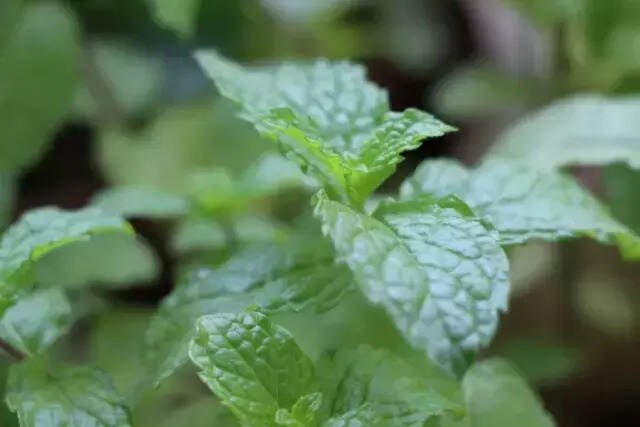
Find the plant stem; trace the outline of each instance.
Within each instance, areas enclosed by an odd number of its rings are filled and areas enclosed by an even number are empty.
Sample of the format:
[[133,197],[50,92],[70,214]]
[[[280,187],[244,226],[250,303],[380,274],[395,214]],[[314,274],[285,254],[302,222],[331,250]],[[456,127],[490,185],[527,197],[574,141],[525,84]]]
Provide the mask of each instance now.
[[0,338],[0,348],[8,357],[14,361],[20,361],[24,359],[25,355],[21,353],[21,352],[17,350],[10,344],[3,339]]

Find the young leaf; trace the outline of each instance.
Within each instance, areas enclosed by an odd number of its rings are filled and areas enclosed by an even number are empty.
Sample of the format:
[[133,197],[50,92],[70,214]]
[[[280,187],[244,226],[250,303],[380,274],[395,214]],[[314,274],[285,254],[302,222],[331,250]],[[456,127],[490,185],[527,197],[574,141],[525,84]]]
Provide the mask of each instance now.
[[475,169],[469,171],[456,162],[447,160],[424,161],[414,175],[404,182],[401,188],[402,197],[411,198],[421,194],[443,195],[453,193],[463,198],[477,214],[485,217],[499,230],[501,243],[505,245],[520,244],[533,239],[558,240],[584,236],[591,237],[602,243],[617,243],[625,257],[632,259],[640,257],[640,238],[610,216],[609,212],[592,196],[567,175],[551,171],[539,171],[522,163],[495,159],[489,159]]
[[506,310],[508,291],[508,261],[497,240],[497,233],[486,228],[462,201],[454,197],[439,199],[424,197],[406,202],[391,202],[383,204],[375,211],[373,217],[359,213],[340,203],[329,200],[324,193],[319,193],[315,200],[315,214],[323,222],[323,230],[334,243],[337,253],[349,265],[362,292],[373,304],[380,305],[389,313],[399,330],[414,347],[424,349],[437,363],[451,371],[462,371],[477,349],[489,343],[497,327],[499,310]]
[[200,369],[200,377],[209,387],[234,413],[245,426],[275,426],[275,416],[279,408],[289,409],[293,407],[300,397],[316,390],[313,364],[297,345],[288,331],[272,323],[263,313],[253,311],[236,314],[220,314],[204,316],[198,320],[195,335],[189,346],[189,357]]
[[245,69],[212,51],[202,51],[195,54],[201,65],[214,81],[223,95],[242,105],[242,117],[254,124],[259,132],[276,141],[285,156],[298,162],[303,169],[325,185],[329,193],[345,202],[361,205],[369,194],[395,170],[395,165],[402,160],[400,153],[417,147],[423,138],[439,136],[453,129],[426,113],[416,110],[407,110],[402,113],[390,112],[386,92],[366,80],[364,68],[345,62],[318,61],[310,64],[287,64],[277,67]]
[[53,343],[68,329],[71,319],[71,308],[65,293],[58,289],[44,289],[34,291],[20,298],[17,303],[6,311],[0,321],[0,337],[9,343],[18,351],[29,356],[36,356]]
[[384,420],[392,426],[423,426],[429,420],[442,415],[460,415],[464,413],[459,387],[456,383],[454,390],[448,385],[443,387],[443,379],[447,378],[449,382],[454,383],[444,372],[432,373],[432,376],[426,375],[417,368],[385,351],[375,350],[368,346],[362,346],[355,350],[339,352],[330,362],[324,362],[320,377],[324,378],[322,391],[324,396],[323,415],[331,418],[327,425],[335,425],[339,419],[343,421],[352,417],[361,417]]
[[[80,55],[77,23],[75,18],[67,8],[52,2],[46,3],[25,5],[12,32],[0,53],[0,115],[3,121],[0,131],[0,169],[13,171],[26,167],[36,160],[61,120],[65,117],[71,106],[78,77],[78,63]],[[43,78],[43,70],[46,70],[47,78]]]
[[532,167],[544,170],[549,170],[568,165],[603,165],[615,162],[626,162],[633,168],[640,169],[640,125],[636,119],[640,113],[640,98],[635,97],[617,98],[609,98],[593,95],[582,95],[555,103],[527,117],[507,131],[496,144],[491,154],[496,157],[524,161]]
[[318,392],[305,395],[299,398],[290,410],[281,408],[276,412],[275,419],[276,423],[280,426],[299,427],[312,427],[317,426],[316,416],[320,408],[322,401],[322,394]]
[[347,268],[334,262],[333,253],[320,239],[294,240],[284,244],[264,243],[253,244],[240,251],[223,265],[215,269],[199,269],[191,273],[162,304],[161,308],[152,321],[146,339],[148,364],[154,380],[158,382],[169,375],[187,360],[187,344],[193,334],[193,325],[196,319],[202,315],[245,310],[249,305],[257,305],[267,312],[298,312],[308,308],[321,312],[331,309],[352,289],[352,277]]
[[102,371],[89,367],[63,366],[51,371],[46,370],[34,361],[11,366],[8,380],[6,402],[10,409],[17,414],[22,427],[92,426],[99,427],[131,427],[128,411],[108,376]]
[[195,30],[197,14],[200,7],[200,0],[149,0],[150,6],[153,10],[154,16],[159,24],[174,31],[182,38],[188,38],[192,36]]
[[512,426],[533,427],[553,427],[554,423],[524,379],[505,361],[498,359],[493,359],[475,364],[466,373],[462,383],[464,395],[468,413],[470,427],[508,427]]
[[94,197],[91,204],[104,211],[109,212],[125,217],[170,218],[178,217],[184,215],[188,212],[188,204],[185,199],[177,195],[157,189],[138,187],[117,187],[104,190]]
[[33,268],[36,261],[52,250],[71,243],[88,239],[95,234],[107,232],[120,232],[133,233],[131,226],[118,216],[105,213],[95,208],[88,208],[76,211],[66,211],[51,207],[46,207],[33,210],[24,215],[4,233],[0,242],[0,314],[14,303],[20,292],[32,284],[34,280],[34,273]]

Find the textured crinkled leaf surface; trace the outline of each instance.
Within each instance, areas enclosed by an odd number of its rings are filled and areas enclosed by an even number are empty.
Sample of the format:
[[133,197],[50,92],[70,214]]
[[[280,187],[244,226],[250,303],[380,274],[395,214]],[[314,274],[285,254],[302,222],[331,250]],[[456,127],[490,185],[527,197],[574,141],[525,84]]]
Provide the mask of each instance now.
[[304,170],[321,181],[330,193],[344,201],[361,204],[370,193],[395,170],[395,165],[402,159],[399,154],[403,151],[416,148],[422,139],[441,135],[453,129],[426,113],[416,110],[408,110],[402,113],[390,112],[386,92],[366,80],[365,71],[362,67],[346,62],[331,62],[323,60],[305,64],[287,64],[280,66],[246,69],[225,59],[213,51],[201,51],[195,55],[202,66],[215,82],[223,95],[241,104],[243,117],[253,123],[260,132],[277,141],[282,152],[289,158],[298,162]]
[[99,370],[88,367],[58,367],[53,371],[47,371],[35,361],[11,366],[8,380],[6,401],[10,409],[18,414],[21,427],[61,427],[65,426],[90,427],[131,427],[128,411],[107,374]]
[[540,171],[522,163],[495,159],[489,159],[475,169],[468,170],[454,161],[444,160],[424,161],[414,175],[404,182],[401,188],[401,195],[405,198],[411,198],[421,194],[443,195],[453,193],[463,198],[477,214],[486,217],[499,231],[501,244],[519,244],[534,239],[557,240],[586,236],[591,237],[603,243],[618,243],[625,258],[636,258],[640,256],[640,238],[623,225],[612,218],[607,209],[568,175],[552,171]]
[[69,327],[71,320],[71,306],[64,292],[58,289],[40,289],[32,292],[21,297],[16,304],[7,310],[0,321],[0,337],[9,343],[18,351],[29,356],[34,356],[40,353],[58,339]]
[[553,427],[554,423],[543,407],[540,401],[525,381],[513,367],[504,360],[492,359],[477,363],[470,368],[465,375],[462,383],[465,401],[467,408],[470,427],[506,427],[510,426],[533,427]]
[[16,298],[22,290],[32,284],[34,279],[33,266],[35,262],[44,255],[54,249],[73,242],[85,240],[97,233],[116,231],[129,233],[133,232],[130,225],[119,216],[106,213],[94,208],[90,208],[74,211],[66,211],[51,207],[46,207],[33,210],[24,215],[4,233],[0,242],[0,313],[9,306],[14,303]]
[[156,189],[139,187],[119,187],[107,189],[103,191],[93,198],[92,205],[97,207],[105,211],[127,217],[170,218],[182,216],[188,212],[188,204],[186,199],[182,197],[171,193]]
[[166,377],[187,360],[187,344],[193,335],[193,323],[201,315],[240,311],[251,305],[256,305],[266,312],[297,312],[309,308],[321,313],[337,305],[343,296],[353,289],[351,274],[346,266],[335,263],[332,249],[322,241],[316,238],[279,244],[269,243],[256,243],[240,251],[224,264],[216,269],[197,269],[187,276],[182,284],[168,297],[164,300],[160,309],[153,319],[146,337],[147,357],[153,380],[159,381]]
[[361,290],[372,303],[382,306],[391,316],[398,328],[413,346],[424,349],[434,361],[451,371],[462,371],[477,349],[488,344],[497,327],[499,310],[506,309],[508,292],[508,264],[506,256],[498,244],[496,232],[486,228],[460,199],[449,197],[438,200],[426,197],[406,202],[384,202],[374,213],[373,217],[355,211],[340,203],[329,200],[322,192],[316,196],[315,214],[322,220],[324,233],[333,241],[338,255],[349,265]]
[[[2,122],[0,129],[0,170],[18,170],[28,166],[37,159],[60,122],[70,110],[79,73],[78,63],[81,53],[78,37],[78,31],[76,19],[68,9],[55,2],[25,5],[19,17],[13,25],[13,30],[0,51],[0,115]],[[42,75],[46,70],[46,78]],[[0,12],[4,12],[5,5]]]
[[386,420],[390,426],[407,427],[423,426],[429,420],[442,415],[460,415],[464,413],[459,387],[452,378],[442,371],[433,371],[426,373],[384,350],[375,350],[368,346],[362,346],[354,350],[342,351],[335,355],[332,360],[322,364],[320,375],[323,381],[323,415],[331,418],[327,425],[338,425],[353,417],[358,418]]
[[291,408],[300,397],[314,391],[316,387],[314,369],[311,361],[300,349],[288,331],[272,323],[263,313],[252,311],[235,314],[226,313],[204,316],[198,320],[195,335],[189,346],[189,357],[200,369],[200,377],[209,386],[246,426],[275,426],[275,415],[279,408]]
[[532,167],[548,170],[567,165],[602,165],[615,162],[626,162],[633,168],[640,169],[640,124],[637,119],[640,114],[640,97],[609,98],[593,95],[584,95],[559,101],[525,118],[505,133],[498,141],[491,153],[495,157],[526,161]]

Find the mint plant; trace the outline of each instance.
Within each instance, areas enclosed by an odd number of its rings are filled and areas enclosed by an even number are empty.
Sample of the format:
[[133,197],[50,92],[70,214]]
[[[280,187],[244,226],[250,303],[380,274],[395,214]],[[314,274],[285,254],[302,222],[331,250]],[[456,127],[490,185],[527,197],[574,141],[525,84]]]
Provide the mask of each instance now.
[[[562,168],[573,164],[600,165],[624,159],[632,169],[639,167],[635,144],[610,144],[608,138],[635,132],[626,121],[608,135],[594,133],[593,117],[632,115],[636,104],[598,98],[581,98],[551,107],[510,130],[478,165],[469,168],[449,159],[425,160],[393,196],[375,193],[395,171],[405,152],[456,129],[421,110],[392,111],[386,91],[367,80],[364,67],[348,62],[317,61],[245,68],[208,49],[194,55],[223,96],[235,103],[241,117],[280,152],[262,154],[239,174],[211,164],[179,147],[166,155],[203,166],[188,173],[177,167],[176,182],[141,164],[186,122],[188,141],[207,133],[175,111],[136,136],[112,126],[101,133],[102,167],[119,183],[95,196],[86,208],[71,212],[49,206],[28,212],[6,230],[0,240],[0,347],[11,361],[4,400],[23,426],[134,426],[130,407],[139,403],[150,389],[161,386],[186,369],[196,370],[203,383],[235,417],[209,420],[217,425],[313,427],[366,426],[412,427],[425,426],[551,426],[555,423],[517,370],[504,360],[477,356],[494,339],[502,313],[508,309],[510,288],[509,249],[534,240],[561,241],[585,237],[619,248],[622,258],[640,260],[640,238]],[[146,218],[171,222],[170,246],[180,263],[175,286],[144,327],[144,366],[136,366],[132,397],[118,390],[109,374],[100,368],[71,363],[54,348],[81,316],[78,301],[86,287],[121,278],[127,271],[102,271],[99,263],[63,281],[46,262],[77,272],[85,252],[97,251],[96,258],[135,253],[135,265],[147,255],[127,219]],[[34,60],[17,46],[32,42],[29,25],[63,25],[63,69],[76,53],[75,26],[64,12],[31,5],[15,34],[0,33],[0,75],[16,77],[21,62]],[[16,127],[15,139],[28,143],[25,151],[6,146],[7,180],[34,160],[68,98],[51,95],[55,102],[41,104],[35,126]],[[307,207],[278,222],[269,212],[283,193],[297,193]],[[187,3],[178,22],[166,22],[184,34],[190,33],[193,2]],[[542,143],[530,143],[560,121],[573,120],[563,133],[549,131]],[[597,141],[586,138],[578,149],[565,143],[596,134]],[[72,70],[56,90],[75,84]],[[157,14],[163,17],[168,3],[156,2]],[[0,105],[0,110],[10,109],[10,90]],[[165,189],[144,184],[166,178]],[[341,334],[351,326],[362,336]],[[126,156],[119,149],[134,146]],[[124,173],[113,165],[127,164]]]

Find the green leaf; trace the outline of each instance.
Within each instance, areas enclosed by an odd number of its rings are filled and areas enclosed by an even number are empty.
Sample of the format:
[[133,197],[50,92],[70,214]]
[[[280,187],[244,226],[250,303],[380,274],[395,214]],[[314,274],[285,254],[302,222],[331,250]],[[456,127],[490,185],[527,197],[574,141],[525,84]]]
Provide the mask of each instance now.
[[21,427],[93,426],[98,427],[131,427],[128,410],[124,405],[122,399],[114,388],[110,378],[104,372],[90,367],[70,366],[60,366],[53,370],[46,370],[35,361],[11,366],[7,387],[6,402],[10,409],[18,414]]
[[98,157],[100,165],[108,180],[115,186],[130,186],[161,189],[179,194],[186,194],[190,176],[197,169],[209,166],[214,159],[215,147],[211,140],[214,134],[211,122],[214,116],[210,108],[198,107],[176,108],[165,111],[145,129],[135,132],[112,129],[104,130],[98,141]]
[[609,212],[599,202],[568,175],[552,171],[540,171],[523,163],[496,159],[489,159],[475,169],[468,170],[454,161],[446,160],[424,161],[413,176],[406,180],[401,187],[401,195],[405,198],[411,198],[421,194],[443,195],[453,193],[463,198],[477,214],[485,217],[499,230],[501,243],[505,245],[519,244],[535,239],[560,240],[585,236],[590,237],[602,243],[618,244],[623,255],[631,260],[640,257],[640,238],[610,216]]
[[0,321],[0,337],[9,343],[18,351],[29,356],[36,356],[52,344],[63,334],[67,331],[71,321],[71,307],[65,294],[60,289],[43,289],[34,291],[20,298],[17,303],[6,311]]
[[536,336],[518,336],[503,342],[495,348],[494,352],[510,361],[520,369],[532,383],[543,385],[554,385],[565,382],[585,367],[586,357],[585,351],[581,348],[572,346],[558,339]]
[[297,345],[288,331],[272,323],[263,313],[252,311],[236,314],[220,314],[204,316],[197,321],[195,337],[190,341],[189,354],[191,359],[200,369],[199,376],[209,387],[234,413],[241,421],[243,425],[252,426],[258,425],[275,426],[275,415],[279,408],[289,409],[293,407],[300,397],[316,389],[313,364]]
[[322,402],[322,394],[318,392],[301,396],[292,407],[291,410],[281,408],[276,412],[275,419],[277,425],[295,427],[313,427],[317,425],[316,414],[319,410]]
[[10,36],[14,27],[18,22],[23,5],[23,0],[5,0],[0,6],[0,51],[6,41]]
[[528,80],[481,65],[467,65],[451,71],[440,84],[434,94],[434,102],[439,112],[449,117],[464,120],[470,120],[484,118],[489,115],[524,107],[530,105],[538,99],[544,88],[540,82]]
[[[80,54],[77,23],[74,17],[69,10],[55,3],[42,3],[25,6],[20,17],[15,24],[14,30],[0,52],[0,116],[4,122],[0,129],[0,170],[17,170],[28,166],[36,160],[62,119],[64,119],[71,106],[78,77],[78,62]],[[43,70],[46,70],[46,78],[43,78]]]
[[113,233],[96,235],[88,241],[75,242],[43,256],[37,263],[35,267],[35,276],[36,284],[47,286],[52,284],[68,288],[80,288],[90,286],[99,286],[107,288],[117,288],[128,287],[135,283],[142,283],[149,282],[156,278],[160,271],[160,261],[151,246],[140,238],[129,234]]
[[193,325],[196,319],[202,315],[245,310],[250,305],[257,305],[267,312],[298,312],[309,308],[321,312],[331,309],[352,289],[352,277],[347,268],[335,263],[333,253],[325,242],[317,238],[301,238],[282,243],[259,243],[251,245],[240,251],[220,267],[213,269],[204,268],[193,271],[163,302],[159,311],[152,321],[146,339],[148,364],[154,381],[158,382],[168,376],[187,360],[187,344],[193,334]]
[[399,153],[418,147],[423,138],[439,136],[453,129],[424,112],[410,109],[402,113],[390,112],[386,92],[366,80],[364,68],[347,62],[330,62],[322,60],[309,64],[285,64],[281,66],[245,69],[212,51],[202,51],[195,54],[201,65],[217,85],[220,93],[242,105],[242,117],[254,124],[259,132],[276,141],[281,151],[286,157],[299,163],[303,170],[325,185],[328,192],[343,201],[358,205],[394,171],[396,164],[403,160]]
[[554,423],[524,379],[505,361],[498,359],[493,359],[477,363],[472,366],[466,374],[462,382],[464,395],[468,413],[470,427],[509,427],[513,426],[530,427],[553,427]]
[[171,240],[171,247],[173,251],[179,254],[183,254],[196,251],[203,251],[221,248],[227,245],[227,233],[224,227],[216,221],[205,217],[189,217],[179,223],[174,231]]
[[566,22],[573,18],[577,17],[582,10],[584,4],[583,0],[538,0],[534,1],[524,0],[504,0],[505,2],[514,6],[523,12],[539,24],[548,25],[552,25]]
[[475,217],[463,202],[452,196],[437,200],[427,196],[404,202],[388,202],[381,205],[372,216],[362,214],[319,193],[315,200],[315,214],[322,220],[324,233],[333,241],[338,255],[349,265],[362,292],[373,304],[380,305],[388,312],[399,330],[414,347],[424,349],[432,359],[448,370],[458,372],[464,370],[475,351],[490,342],[498,324],[498,311],[506,309],[508,292],[508,261],[497,240],[498,235]]
[[[108,39],[99,39],[88,43],[87,61],[91,60],[91,66],[85,66],[83,79],[74,99],[75,111],[84,118],[85,116],[102,125],[108,119],[123,119],[127,117],[105,117],[104,107],[116,109],[115,113],[130,116],[143,114],[154,110],[161,101],[162,91],[165,85],[161,60],[157,57],[150,55],[148,51],[141,50],[130,44]],[[102,105],[107,97],[114,105]],[[113,110],[107,113],[114,114]],[[101,95],[103,99],[96,98]]]
[[453,382],[444,372],[427,375],[422,370],[383,350],[376,350],[364,344],[355,350],[339,352],[330,362],[324,361],[319,376],[324,379],[322,391],[324,396],[323,415],[331,418],[327,425],[340,425],[338,421],[342,422],[353,417],[364,417],[369,420],[385,420],[388,424],[383,425],[414,427],[423,426],[429,420],[446,414],[458,416],[464,414],[459,387],[455,384],[455,389],[452,393],[450,386],[442,386],[444,377]]
[[110,212],[125,217],[143,217],[160,219],[178,217],[186,214],[189,207],[187,201],[183,198],[172,193],[156,189],[140,187],[118,187],[106,189],[94,197],[91,204],[101,209],[106,212]]
[[161,26],[168,28],[174,31],[183,38],[190,38],[194,33],[197,16],[200,6],[200,0],[149,0],[156,20]]
[[607,198],[608,204],[616,218],[617,218],[632,229],[636,234],[640,233],[640,193],[637,188],[640,188],[640,170],[634,170],[624,165],[616,164],[606,167],[603,171],[603,177]]
[[118,216],[105,213],[95,208],[90,208],[74,211],[66,211],[52,207],[46,207],[33,210],[24,215],[4,233],[0,242],[0,314],[7,308],[13,304],[21,292],[35,281],[33,268],[36,261],[52,250],[74,242],[85,240],[96,234],[108,232],[120,232],[133,233],[131,226]]
[[625,162],[634,169],[640,168],[640,125],[636,119],[640,113],[640,97],[608,98],[595,95],[583,95],[556,102],[525,118],[510,129],[499,139],[491,153],[495,157],[525,161],[529,166],[548,171],[566,165],[603,165],[615,162]]

